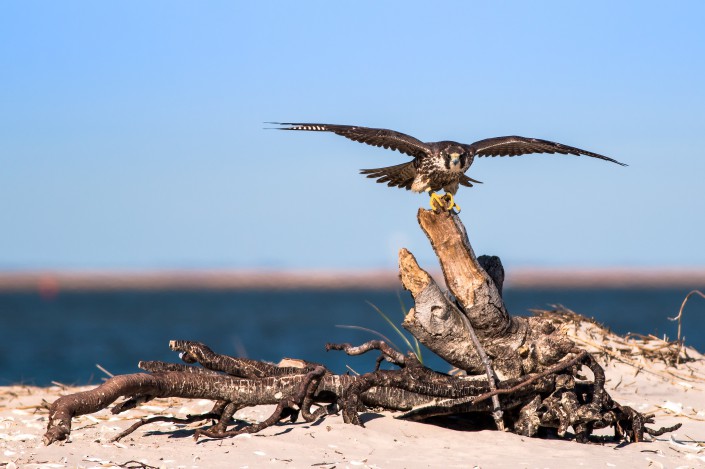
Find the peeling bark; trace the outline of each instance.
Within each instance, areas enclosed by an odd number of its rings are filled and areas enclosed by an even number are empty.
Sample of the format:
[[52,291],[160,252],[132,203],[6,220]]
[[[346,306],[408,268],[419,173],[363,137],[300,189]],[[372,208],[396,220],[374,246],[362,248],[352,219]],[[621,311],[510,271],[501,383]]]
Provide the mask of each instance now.
[[435,253],[439,260],[447,286],[461,305],[477,334],[481,337],[506,336],[513,322],[504,305],[500,292],[489,275],[479,263],[469,242],[466,231],[457,214],[450,212],[437,212],[430,210],[419,209],[417,216],[418,222],[430,241]]
[[483,364],[473,344],[469,334],[463,326],[463,321],[455,312],[455,308],[451,301],[435,282],[430,275],[419,267],[413,255],[407,249],[401,249],[399,256],[400,275],[403,286],[412,293],[415,301],[415,307],[411,309],[404,319],[403,326],[423,344],[450,364],[471,374],[483,373]]

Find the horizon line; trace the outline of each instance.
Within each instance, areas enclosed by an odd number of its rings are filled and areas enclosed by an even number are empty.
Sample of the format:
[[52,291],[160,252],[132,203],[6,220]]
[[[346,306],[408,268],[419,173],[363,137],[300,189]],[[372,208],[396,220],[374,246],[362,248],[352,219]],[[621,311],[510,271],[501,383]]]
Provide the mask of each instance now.
[[[48,269],[0,270],[0,292],[25,291],[36,291],[48,293],[63,291],[136,290],[179,290],[183,289],[238,290],[264,289],[277,290],[308,289],[401,289],[398,271],[394,269],[324,269],[220,268],[198,269]],[[504,288],[515,289],[542,288],[568,288],[579,289],[602,288],[705,288],[705,267],[517,267],[506,273]],[[441,269],[433,269],[428,271],[440,285],[444,285]]]

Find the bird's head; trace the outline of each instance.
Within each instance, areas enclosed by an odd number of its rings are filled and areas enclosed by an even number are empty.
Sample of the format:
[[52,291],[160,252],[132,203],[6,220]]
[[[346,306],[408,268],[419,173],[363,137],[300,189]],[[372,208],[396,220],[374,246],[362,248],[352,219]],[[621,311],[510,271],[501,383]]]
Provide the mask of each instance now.
[[451,144],[447,146],[440,152],[445,164],[446,168],[452,171],[462,171],[466,161],[467,157],[465,149],[455,144]]

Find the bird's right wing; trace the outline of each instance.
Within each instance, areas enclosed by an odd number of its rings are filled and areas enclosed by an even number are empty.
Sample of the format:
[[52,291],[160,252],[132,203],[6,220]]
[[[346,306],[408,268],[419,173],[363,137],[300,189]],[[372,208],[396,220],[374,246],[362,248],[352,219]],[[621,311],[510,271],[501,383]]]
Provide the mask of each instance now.
[[331,132],[355,141],[370,145],[399,151],[413,157],[423,157],[430,154],[431,150],[429,146],[413,137],[393,130],[344,125],[305,123],[271,123],[289,127],[283,127],[279,130],[316,131]]

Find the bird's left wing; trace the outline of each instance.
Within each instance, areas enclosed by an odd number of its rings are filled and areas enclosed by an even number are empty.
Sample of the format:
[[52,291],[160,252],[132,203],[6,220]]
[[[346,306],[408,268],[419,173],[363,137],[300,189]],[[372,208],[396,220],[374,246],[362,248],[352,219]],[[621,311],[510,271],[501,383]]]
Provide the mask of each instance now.
[[498,137],[481,140],[467,146],[468,151],[475,156],[516,156],[525,154],[538,153],[584,155],[612,162],[623,166],[627,165],[609,157],[588,151],[554,142],[539,139],[514,136],[508,136],[504,137]]
[[289,127],[283,127],[279,130],[320,131],[331,132],[355,141],[387,149],[396,150],[413,157],[424,157],[430,153],[430,147],[424,143],[413,137],[393,130],[343,125],[307,123],[271,123]]

